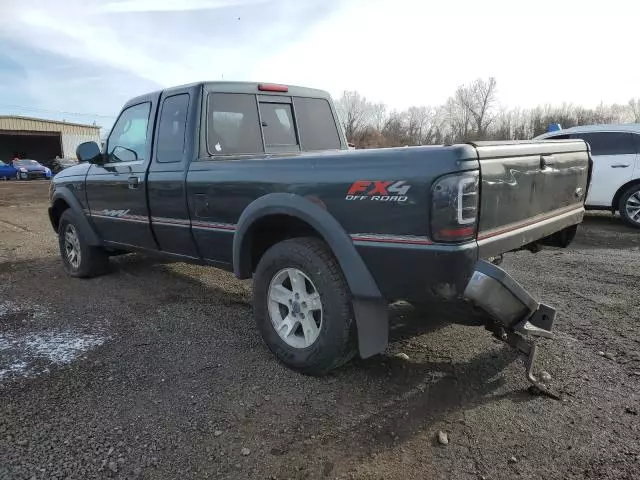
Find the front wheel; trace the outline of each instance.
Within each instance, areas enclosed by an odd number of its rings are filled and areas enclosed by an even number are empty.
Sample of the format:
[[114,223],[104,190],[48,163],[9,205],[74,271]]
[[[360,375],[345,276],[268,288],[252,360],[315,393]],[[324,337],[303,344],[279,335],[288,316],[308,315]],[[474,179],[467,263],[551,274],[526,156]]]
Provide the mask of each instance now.
[[59,247],[64,267],[66,271],[70,276],[83,278],[96,276],[105,273],[108,268],[108,256],[105,250],[99,247],[89,245],[83,232],[79,225],[76,213],[69,209],[64,211],[60,218],[58,229]]
[[356,353],[356,330],[349,289],[338,263],[324,242],[318,239],[305,237],[286,240],[271,247],[262,257],[254,275],[253,301],[255,320],[265,343],[283,364],[310,375],[323,375],[349,361]]
[[636,228],[640,228],[640,185],[633,185],[621,196],[619,206],[619,211],[622,219],[630,226]]
[[16,180],[28,180],[28,174],[23,172],[17,172],[16,175]]

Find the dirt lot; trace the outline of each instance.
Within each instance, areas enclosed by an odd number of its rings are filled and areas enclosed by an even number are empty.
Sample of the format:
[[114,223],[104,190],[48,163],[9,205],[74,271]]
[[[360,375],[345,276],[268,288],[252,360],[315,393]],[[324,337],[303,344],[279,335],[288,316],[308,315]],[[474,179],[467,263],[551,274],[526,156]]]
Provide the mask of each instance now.
[[[384,356],[353,362],[326,379],[307,378],[278,365],[252,326],[249,284],[212,269],[160,262],[133,255],[115,259],[111,275],[86,281],[66,278],[58,261],[57,242],[46,217],[47,182],[0,182],[0,479],[79,479],[102,478],[176,479],[207,478],[244,479],[459,479],[568,478],[637,479],[640,462],[640,232],[630,231],[608,215],[589,216],[570,250],[510,254],[502,265],[533,293],[559,309],[556,340],[543,344],[542,363],[563,395],[562,402],[529,394],[521,360],[479,328],[446,325],[443,313],[426,318],[401,309],[395,316],[392,345]],[[449,445],[438,445],[438,430],[448,432]]]

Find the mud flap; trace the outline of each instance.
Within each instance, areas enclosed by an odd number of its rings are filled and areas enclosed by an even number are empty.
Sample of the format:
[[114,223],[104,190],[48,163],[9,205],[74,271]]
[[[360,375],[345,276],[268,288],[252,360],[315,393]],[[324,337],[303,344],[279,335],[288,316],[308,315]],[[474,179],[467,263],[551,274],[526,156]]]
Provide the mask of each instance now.
[[558,395],[552,391],[534,375],[534,366],[537,353],[537,346],[532,337],[553,338],[552,328],[555,317],[555,309],[539,302],[533,297],[517,282],[502,269],[491,263],[481,260],[477,263],[475,271],[466,287],[464,294],[465,299],[488,314],[486,328],[492,332],[494,336],[522,353],[526,356],[526,370],[527,380],[533,384],[541,393],[556,399],[561,399]]

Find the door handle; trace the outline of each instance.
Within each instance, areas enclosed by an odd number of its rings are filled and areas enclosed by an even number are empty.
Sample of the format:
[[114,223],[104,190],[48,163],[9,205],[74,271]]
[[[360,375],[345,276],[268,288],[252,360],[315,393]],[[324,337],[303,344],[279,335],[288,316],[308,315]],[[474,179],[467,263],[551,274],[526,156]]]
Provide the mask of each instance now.
[[616,165],[612,165],[611,168],[626,168],[630,166],[629,164],[614,164]]
[[131,189],[137,189],[139,185],[139,177],[135,176],[132,176],[128,178],[128,188]]

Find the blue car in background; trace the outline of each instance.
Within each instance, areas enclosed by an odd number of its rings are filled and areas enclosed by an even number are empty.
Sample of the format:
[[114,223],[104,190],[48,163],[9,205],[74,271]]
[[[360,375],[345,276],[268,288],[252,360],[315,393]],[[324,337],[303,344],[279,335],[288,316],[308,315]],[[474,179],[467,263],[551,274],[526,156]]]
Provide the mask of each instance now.
[[23,180],[42,178],[42,179],[51,178],[52,174],[50,169],[42,165],[35,160],[27,159],[18,159],[13,161],[13,166],[17,171],[16,178]]
[[0,179],[6,179],[6,180],[10,179],[17,178],[18,171],[17,169],[13,167],[13,165],[0,161]]

